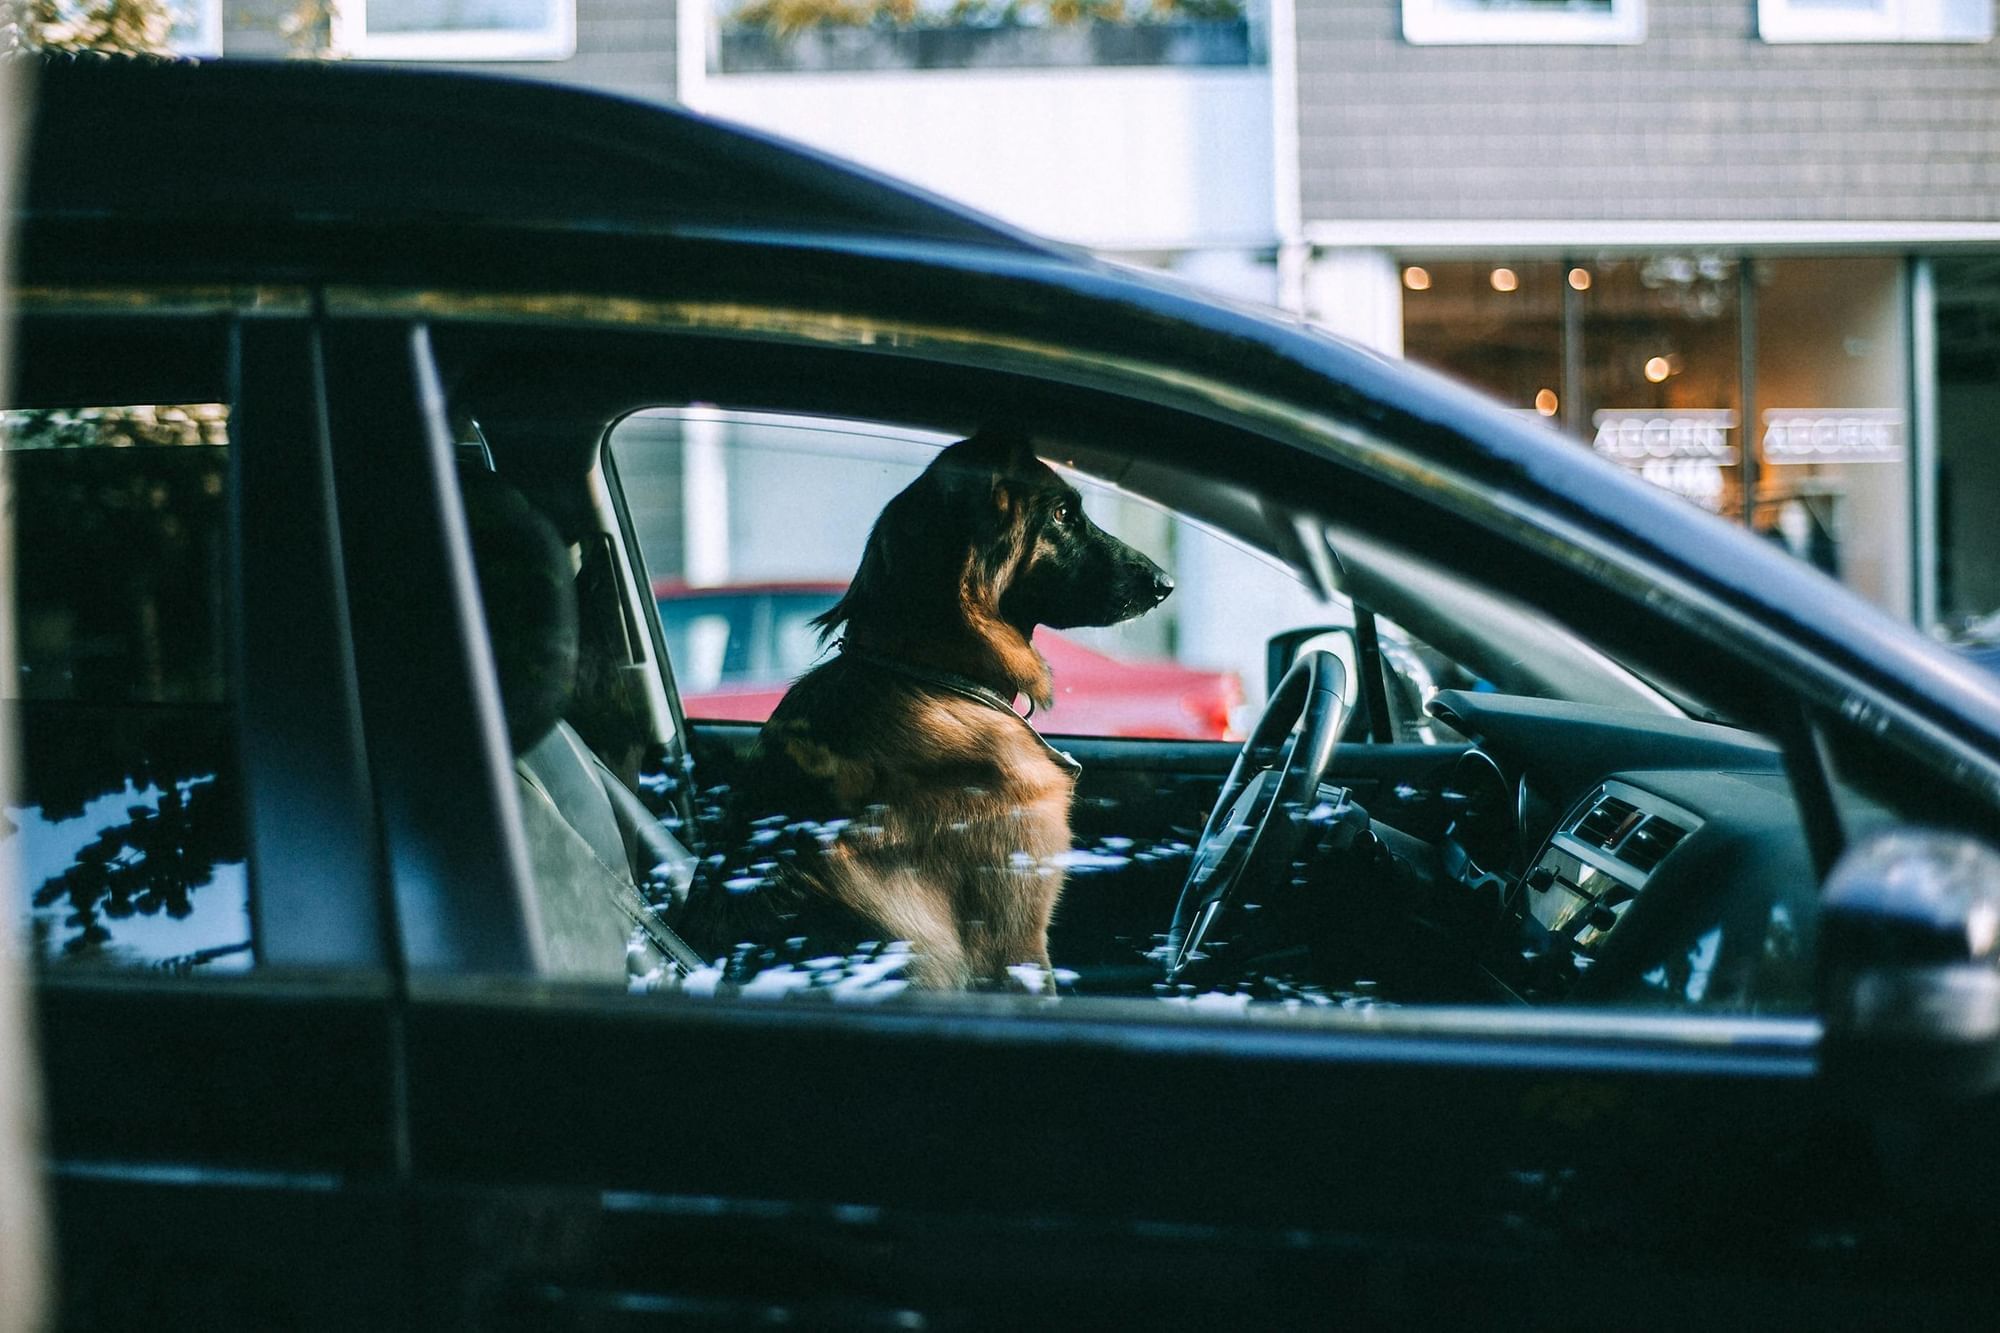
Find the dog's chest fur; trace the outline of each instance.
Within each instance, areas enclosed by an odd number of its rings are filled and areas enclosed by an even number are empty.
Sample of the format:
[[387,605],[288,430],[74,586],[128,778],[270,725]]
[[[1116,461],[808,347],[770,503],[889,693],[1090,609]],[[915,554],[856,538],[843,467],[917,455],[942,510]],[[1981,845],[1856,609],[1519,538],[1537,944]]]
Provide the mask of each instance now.
[[847,821],[836,837],[792,863],[788,871],[807,891],[828,897],[879,927],[886,937],[912,943],[919,983],[939,987],[1007,983],[1010,965],[1031,964],[1048,969],[1047,930],[1063,885],[1062,857],[1069,849],[1073,777],[1020,719],[965,697],[860,672],[838,661],[810,674],[795,686],[765,728],[746,778],[744,795],[751,805],[798,820]]

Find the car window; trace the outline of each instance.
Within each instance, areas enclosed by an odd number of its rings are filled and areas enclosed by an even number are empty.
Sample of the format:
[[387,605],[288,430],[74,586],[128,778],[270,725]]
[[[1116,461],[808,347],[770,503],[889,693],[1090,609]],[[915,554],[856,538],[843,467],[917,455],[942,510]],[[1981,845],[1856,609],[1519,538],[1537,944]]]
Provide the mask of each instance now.
[[[838,602],[859,561],[872,519],[896,492],[914,480],[950,437],[871,423],[694,409],[656,409],[625,419],[609,437],[646,564],[684,709],[695,720],[764,721],[792,681],[826,657],[833,643],[813,622]],[[1191,740],[1238,740],[1265,700],[1269,638],[1287,630],[1325,626],[1352,676],[1354,616],[1345,599],[1316,594],[1293,570],[1204,526],[1072,471],[1089,516],[1101,527],[1147,552],[1174,578],[1174,592],[1155,612],[1116,625],[1037,629],[1033,642],[1051,666],[1054,700],[1034,721],[1047,734]],[[1387,625],[1384,636],[1394,684],[1389,700],[1398,738],[1422,742],[1439,736],[1420,706],[1445,670],[1447,681],[1473,681],[1398,626]]]
[[0,680],[21,751],[19,789],[5,804],[3,835],[22,865],[26,901],[15,908],[37,959],[48,967],[116,966],[212,972],[246,968],[252,961],[243,797],[232,719],[225,551],[228,412],[214,404],[8,411],[1,459],[16,543],[12,659]]
[[[948,433],[892,420],[680,406],[609,417],[587,396],[566,433],[551,430],[552,398],[516,383],[527,332],[469,324],[438,343],[453,414],[481,422],[490,467],[546,529],[511,595],[470,525],[513,755],[515,789],[548,976],[727,998],[977,991],[1276,1009],[1520,1002],[1743,1015],[1809,1012],[1817,892],[1833,819],[1788,747],[1802,701],[1791,683],[1697,615],[1727,611],[1659,577],[1638,555],[1567,564],[1484,515],[1409,505],[1368,470],[1412,445],[1334,423],[1317,432],[1061,391],[1018,377],[1032,432],[1004,417]],[[1243,703],[1201,738],[1065,731],[1066,687],[1102,674],[1115,690],[1158,670],[1184,703],[1188,673],[1232,674]],[[1619,663],[1696,662],[1733,723],[1692,716]],[[1351,734],[1371,622],[1384,663],[1388,737]],[[547,592],[574,585],[580,617],[570,649],[548,640]],[[1303,653],[1287,685],[1266,690],[1271,635],[1278,632]],[[550,328],[533,363],[565,364],[567,329]],[[573,701],[557,685],[564,652],[577,658]],[[653,356],[622,362],[645,383]]]
[[[1046,523],[1085,524],[1173,583],[1114,614],[1042,608],[1034,638],[1053,684],[1023,729],[1031,685],[1006,702],[984,687],[998,727],[951,769],[952,743],[967,720],[882,723],[884,695],[979,702],[980,681],[935,665],[946,624],[925,622],[913,668],[855,630],[884,584],[915,606],[935,588],[937,515],[954,535],[989,502],[1017,521],[1004,483],[965,502],[930,481],[955,453],[997,446],[888,424],[693,409],[643,411],[613,428],[608,446],[684,708],[691,719],[766,725],[693,730],[698,868],[687,889],[656,896],[664,921],[699,962],[675,983],[698,994],[889,994],[911,985],[1305,1007],[1516,998],[1780,1011],[1804,1008],[1815,872],[1779,746],[1755,731],[1695,722],[1637,681],[1569,701],[1563,685],[1620,679],[1589,638],[1481,588],[1476,571],[1367,545],[1349,531],[1325,528],[1345,585],[1457,635],[1503,684],[1452,659],[1386,616],[1375,619],[1391,746],[1368,759],[1370,732],[1343,730],[1329,766],[1296,791],[1295,761],[1319,722],[1265,688],[1270,636],[1339,663],[1346,724],[1364,702],[1355,681],[1365,627],[1348,601],[1321,596],[1283,564],[1157,501],[1092,480],[1088,450],[1046,477],[1081,503]],[[923,857],[961,855],[989,818],[1007,827],[992,872],[1060,888],[1045,940],[995,972],[956,954],[895,892],[924,884]],[[1424,958],[1351,955],[1320,937],[1337,885],[1369,882],[1396,901],[1362,936],[1405,914],[1442,921],[1483,963],[1445,985]],[[1018,743],[1073,777],[1060,845],[1040,844],[1029,797],[994,794],[993,754]],[[1183,919],[1210,872],[1241,878],[1224,915]],[[1218,763],[1146,757],[1145,740],[1217,740]],[[929,773],[944,762],[949,802],[897,793],[900,767]],[[1617,930],[1648,885],[1670,881],[1651,901],[1684,900],[1633,930]],[[1701,857],[1722,858],[1733,917],[1718,921]],[[1246,738],[1250,788],[1218,793],[1227,759]],[[1189,709],[1199,679],[1229,679],[1229,705]],[[1154,497],[1214,487],[1168,469],[1151,477]],[[680,780],[666,772],[637,778],[643,792]],[[884,840],[904,850],[873,866]]]

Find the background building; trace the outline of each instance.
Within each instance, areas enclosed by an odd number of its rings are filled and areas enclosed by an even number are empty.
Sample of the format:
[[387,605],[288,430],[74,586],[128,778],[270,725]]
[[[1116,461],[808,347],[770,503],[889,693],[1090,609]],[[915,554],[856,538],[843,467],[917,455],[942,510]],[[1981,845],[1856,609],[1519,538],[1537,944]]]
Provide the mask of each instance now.
[[[2000,504],[2000,65],[1990,0],[1259,0],[1180,0],[1114,23],[1054,24],[1050,11],[1115,14],[1115,6],[1014,7],[1027,24],[1000,24],[998,7],[885,4],[872,27],[816,25],[814,0],[495,0],[336,0],[331,37],[349,56],[467,64],[688,105],[829,149],[1045,233],[1239,297],[1285,305],[1346,335],[1448,370],[1701,504],[1751,524],[1893,613],[1930,627],[2000,610],[2000,551],[1983,516]],[[272,53],[300,40],[291,0],[208,0],[186,33],[235,53]],[[1216,666],[1243,628],[1186,598],[1159,644]],[[700,567],[727,510],[694,505],[680,530]],[[1167,533],[1176,561],[1208,559]]]
[[1996,265],[1978,253],[2000,250],[2000,69],[1990,1],[1919,0],[1621,0],[1543,5],[1465,0],[1297,0],[1298,131],[1307,313],[1343,331],[1453,371],[1704,504],[1753,524],[1896,614],[1925,624],[2000,607],[2000,555],[1979,518],[2000,499],[2000,401],[1995,398]]

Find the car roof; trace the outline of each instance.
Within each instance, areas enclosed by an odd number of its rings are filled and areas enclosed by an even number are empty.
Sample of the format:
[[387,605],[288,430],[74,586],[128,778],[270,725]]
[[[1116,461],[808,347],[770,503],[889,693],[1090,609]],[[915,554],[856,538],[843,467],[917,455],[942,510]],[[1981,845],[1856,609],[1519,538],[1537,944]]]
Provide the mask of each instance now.
[[757,228],[832,235],[892,237],[1045,254],[1059,248],[976,213],[795,145],[676,108],[541,82],[347,62],[219,61],[69,56],[46,60],[35,83],[37,111],[29,142],[25,208],[31,215],[243,217],[396,220],[696,233]]

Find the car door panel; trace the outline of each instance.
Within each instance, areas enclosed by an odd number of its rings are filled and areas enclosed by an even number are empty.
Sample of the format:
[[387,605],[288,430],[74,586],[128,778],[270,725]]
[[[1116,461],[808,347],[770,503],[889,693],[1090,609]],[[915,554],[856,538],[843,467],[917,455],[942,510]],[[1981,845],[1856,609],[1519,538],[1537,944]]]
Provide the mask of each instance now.
[[[1738,1025],[1723,1035],[1611,1019],[1508,1030],[1459,1015],[1412,1016],[1390,1033],[1346,1021],[1291,1028],[1190,1022],[1151,1005],[1008,1014],[923,1005],[864,1010],[547,994],[537,1002],[493,1002],[464,991],[427,993],[410,1015],[412,1161],[439,1209],[462,1233],[474,1215],[526,1237],[502,1272],[480,1271],[514,1310],[630,1310],[667,1323],[704,1312],[784,1309],[838,1325],[892,1318],[940,1326],[1021,1309],[1068,1320],[1149,1308],[1212,1323],[1237,1304],[1342,1317],[1479,1310],[1487,1322],[1617,1321],[1636,1294],[1684,1307],[1785,1315],[1797,1299],[1845,1320],[1854,1310],[1812,1288],[1825,1235],[1841,1234],[1846,1266],[1920,1304],[1932,1299],[1893,1230],[1876,1224],[1880,1163],[1860,1125],[1827,1113],[1814,1083],[1810,1024]],[[470,1274],[442,1272],[438,1289],[462,1289]],[[492,1265],[468,1247],[458,1262]]]
[[404,1269],[412,1238],[398,1195],[398,1112],[394,1031],[387,987],[379,982],[287,984],[233,977],[226,980],[51,982],[40,988],[38,1038],[45,1062],[44,1113],[63,1273],[63,1320],[66,1326],[350,1327],[400,1321]]

